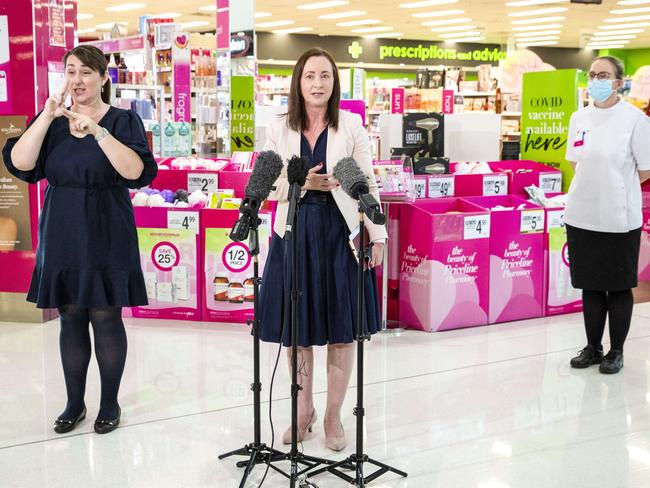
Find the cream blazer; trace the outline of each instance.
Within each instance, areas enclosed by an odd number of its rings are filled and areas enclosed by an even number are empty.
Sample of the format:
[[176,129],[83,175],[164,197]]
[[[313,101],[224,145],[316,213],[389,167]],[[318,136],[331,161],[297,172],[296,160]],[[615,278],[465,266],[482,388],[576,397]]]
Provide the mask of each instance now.
[[[339,114],[339,120],[338,129],[328,128],[327,149],[326,153],[327,163],[327,172],[331,173],[338,161],[345,157],[353,157],[368,179],[370,192],[379,203],[378,190],[372,166],[369,139],[358,115],[341,110]],[[300,155],[301,145],[301,134],[287,127],[287,116],[283,115],[267,127],[267,137],[264,149],[277,152],[283,159],[284,165],[281,175],[275,183],[274,189],[267,199],[278,201],[274,230],[280,237],[284,237],[288,210],[288,200],[289,184],[287,178],[287,160],[294,155]],[[351,233],[358,229],[358,203],[345,193],[342,188],[338,187],[330,191]],[[365,224],[371,242],[388,238],[386,228],[382,225],[375,225],[366,219]],[[301,197],[307,192],[303,191]]]

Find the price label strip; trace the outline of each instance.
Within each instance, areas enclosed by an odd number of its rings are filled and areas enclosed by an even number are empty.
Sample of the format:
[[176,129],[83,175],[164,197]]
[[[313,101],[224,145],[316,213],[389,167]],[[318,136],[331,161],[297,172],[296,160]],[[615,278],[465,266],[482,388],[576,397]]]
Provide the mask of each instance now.
[[532,210],[525,210],[521,212],[521,221],[520,230],[521,234],[542,233],[544,230],[544,219],[545,214],[543,209],[534,209]]
[[539,187],[546,193],[557,193],[562,191],[562,173],[552,173],[550,174],[539,174]]
[[455,180],[453,175],[448,175],[444,176],[431,176],[429,179],[428,198],[436,198],[449,197],[454,196],[454,182]]
[[416,199],[425,198],[426,198],[427,184],[426,180],[421,179],[417,179],[413,181],[413,188]]
[[559,228],[564,227],[563,216],[565,210],[556,210],[552,211],[548,211],[548,229]]
[[199,190],[206,193],[213,193],[217,191],[218,185],[218,174],[214,173],[188,173],[187,178],[187,182],[188,192],[191,193],[194,191]]
[[490,238],[490,219],[489,215],[478,215],[474,216],[468,216],[464,217],[464,239],[469,240],[471,239]]
[[167,214],[167,227],[170,229],[179,229],[192,230],[195,234],[199,234],[199,219],[198,212],[182,211],[174,211],[170,210]]
[[483,179],[483,196],[491,196],[506,195],[508,192],[508,180],[507,175],[485,175]]

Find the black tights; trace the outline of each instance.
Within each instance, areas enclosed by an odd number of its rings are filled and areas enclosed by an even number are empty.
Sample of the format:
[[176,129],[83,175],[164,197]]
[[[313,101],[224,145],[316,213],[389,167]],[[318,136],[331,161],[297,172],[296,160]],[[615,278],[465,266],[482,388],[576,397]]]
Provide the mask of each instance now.
[[589,345],[602,349],[602,339],[607,315],[609,314],[609,328],[611,348],[622,351],[630,326],[633,307],[633,295],[631,290],[608,292],[583,290],[583,312],[586,331]]
[[76,305],[66,305],[59,308],[61,326],[60,337],[60,350],[68,399],[65,411],[58,417],[69,421],[80,414],[84,407],[84,400],[87,372],[91,354],[91,345],[89,329],[89,323],[92,323],[95,346],[95,353],[99,367],[101,382],[101,397],[100,408],[97,418],[101,420],[111,420],[117,418],[118,410],[117,396],[125,363],[127,350],[127,336],[121,316],[121,307],[83,308]]

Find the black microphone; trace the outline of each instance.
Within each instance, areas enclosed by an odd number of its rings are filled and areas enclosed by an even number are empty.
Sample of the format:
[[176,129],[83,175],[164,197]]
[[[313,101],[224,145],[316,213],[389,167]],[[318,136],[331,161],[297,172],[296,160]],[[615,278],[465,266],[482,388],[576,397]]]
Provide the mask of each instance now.
[[345,157],[340,160],[334,168],[333,173],[334,178],[339,181],[343,190],[352,198],[360,202],[360,206],[366,216],[375,224],[380,225],[384,225],[386,220],[385,215],[381,213],[381,208],[379,204],[369,192],[369,186],[366,176],[362,171],[355,160],[350,157]]
[[263,202],[272,191],[273,185],[280,175],[283,167],[283,163],[281,157],[273,151],[264,151],[259,154],[257,158],[247,185],[245,189],[245,195],[239,209],[241,215],[238,221],[234,225],[229,236],[231,240],[240,242],[248,238],[253,219],[257,219],[259,210]]
[[305,184],[307,175],[309,170],[306,161],[301,157],[294,155],[289,159],[287,169],[287,177],[290,185],[288,197],[289,205],[287,216],[285,235],[285,239],[290,239],[293,231],[293,226],[296,212],[302,189]]

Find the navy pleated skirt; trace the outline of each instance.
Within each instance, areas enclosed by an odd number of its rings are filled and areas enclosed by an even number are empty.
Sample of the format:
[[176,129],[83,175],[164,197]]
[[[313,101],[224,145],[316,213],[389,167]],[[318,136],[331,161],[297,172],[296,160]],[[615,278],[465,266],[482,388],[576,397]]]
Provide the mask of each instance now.
[[[330,193],[310,192],[301,201],[298,219],[297,236],[300,296],[298,303],[298,346],[305,347],[329,344],[350,343],[356,339],[357,294],[357,263],[349,244],[349,233],[344,219]],[[291,346],[291,328],[292,242],[274,234],[263,276],[260,294],[261,340],[269,342],[281,342],[286,346]],[[364,334],[374,334],[380,327],[380,316],[375,271],[364,271],[365,307]]]

